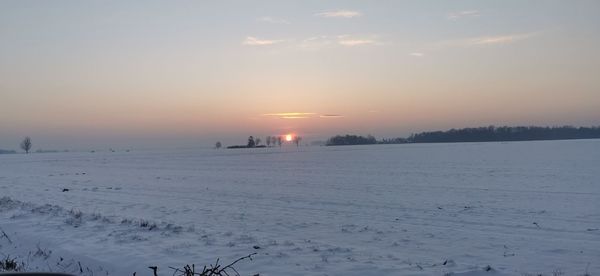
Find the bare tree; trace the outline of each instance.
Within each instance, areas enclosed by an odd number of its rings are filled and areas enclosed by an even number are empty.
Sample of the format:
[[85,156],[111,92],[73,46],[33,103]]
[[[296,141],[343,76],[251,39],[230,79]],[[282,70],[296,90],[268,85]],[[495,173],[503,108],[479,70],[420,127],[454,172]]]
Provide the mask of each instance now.
[[275,136],[271,136],[271,143],[274,147],[277,143],[277,137]]
[[280,148],[282,145],[282,138],[283,137],[279,136],[277,138],[277,143]]
[[297,145],[298,148],[299,146],[299,144],[302,139],[302,137],[298,136],[296,136],[293,138],[293,142]]
[[269,146],[270,148],[271,142],[271,136],[267,136],[265,141],[268,148]]
[[32,146],[31,138],[27,136],[27,137],[24,138],[20,145],[21,148],[26,151],[27,155],[28,154]]
[[220,149],[222,146],[222,144],[219,140],[217,143],[216,141],[215,147],[216,149]]
[[256,143],[253,136],[249,136],[247,146],[248,148],[252,148],[256,146]]
[[260,138],[256,138],[255,141],[255,145],[258,146],[260,145],[261,141],[261,139]]

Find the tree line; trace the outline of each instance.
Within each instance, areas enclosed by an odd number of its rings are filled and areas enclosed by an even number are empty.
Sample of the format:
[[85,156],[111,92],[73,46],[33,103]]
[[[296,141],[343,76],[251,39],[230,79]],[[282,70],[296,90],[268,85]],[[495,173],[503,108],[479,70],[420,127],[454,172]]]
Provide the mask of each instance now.
[[512,141],[553,140],[582,139],[591,139],[600,138],[600,126],[596,127],[576,127],[570,126],[550,127],[528,126],[518,126],[514,127],[504,126],[501,127],[489,126],[485,127],[454,129],[445,131],[430,131],[412,134],[406,138],[394,138],[378,140],[370,135],[366,137],[354,135],[335,136],[328,139],[326,145],[330,146],[347,145],[386,144],[425,143],[475,142]]
[[588,139],[600,138],[600,127],[577,127],[569,126],[553,127],[523,126],[511,127],[505,126],[499,127],[489,126],[487,127],[452,129],[445,131],[422,132],[417,134],[413,134],[406,140],[411,143],[453,142],[478,142],[501,141],[519,141],[542,140]]
[[327,140],[326,144],[327,146],[342,145],[360,145],[375,144],[378,142],[374,136],[369,135],[366,137],[354,135],[344,135],[346,136],[337,135]]
[[[260,144],[264,141],[257,137],[249,136],[247,140],[247,145],[236,145],[228,146],[227,149],[248,148],[260,148],[273,147],[277,146],[281,147],[283,143],[283,139],[282,136],[267,136],[265,139],[265,145]],[[303,137],[297,136],[292,137],[292,142],[298,147]],[[219,141],[215,143],[215,149],[219,149],[224,145]]]

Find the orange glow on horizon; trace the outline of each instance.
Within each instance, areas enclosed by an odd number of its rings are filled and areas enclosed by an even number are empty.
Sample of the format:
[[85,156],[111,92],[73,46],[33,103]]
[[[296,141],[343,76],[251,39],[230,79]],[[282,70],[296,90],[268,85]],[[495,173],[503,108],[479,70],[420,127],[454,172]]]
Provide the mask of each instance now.
[[286,136],[285,134],[285,139],[287,142],[291,142],[293,138],[292,134],[287,134]]

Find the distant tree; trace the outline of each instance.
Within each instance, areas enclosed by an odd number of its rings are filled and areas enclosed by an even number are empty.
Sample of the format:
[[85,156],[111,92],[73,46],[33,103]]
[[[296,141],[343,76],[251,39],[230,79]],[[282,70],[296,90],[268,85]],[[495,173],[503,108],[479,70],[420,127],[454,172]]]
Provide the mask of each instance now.
[[302,137],[298,136],[296,136],[293,138],[293,142],[297,145],[298,148],[299,146],[299,144],[302,139]]
[[256,146],[256,143],[253,136],[249,136],[248,140],[247,147],[252,148]]
[[273,136],[271,136],[271,141],[272,139],[271,143],[274,147],[277,143],[277,137]]
[[261,145],[259,144],[263,141],[259,138],[255,138],[255,146]]
[[219,140],[217,143],[216,141],[215,147],[216,149],[220,149],[222,146],[222,144]]
[[277,143],[280,148],[282,145],[282,138],[283,137],[279,136],[277,138]]
[[32,146],[31,138],[29,137],[25,137],[21,143],[20,146],[23,150],[25,150],[27,154],[28,154]]
[[265,140],[267,147],[270,147],[271,143],[271,136],[267,136]]
[[0,154],[15,154],[16,152],[17,151],[11,150],[4,150],[0,149]]

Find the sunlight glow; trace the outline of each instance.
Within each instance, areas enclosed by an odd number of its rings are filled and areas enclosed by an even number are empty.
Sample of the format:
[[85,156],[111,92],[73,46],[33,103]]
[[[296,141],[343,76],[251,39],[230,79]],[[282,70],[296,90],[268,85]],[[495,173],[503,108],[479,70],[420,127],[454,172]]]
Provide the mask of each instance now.
[[287,134],[285,137],[285,139],[287,142],[291,142],[293,138],[292,134]]

